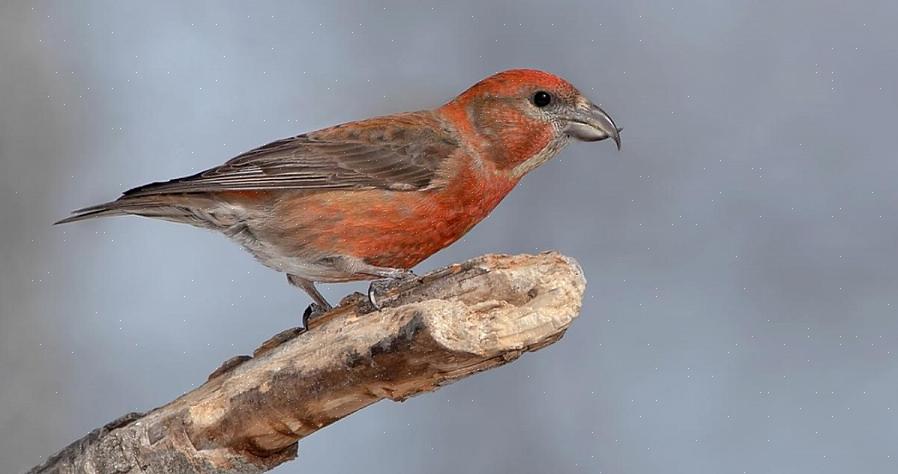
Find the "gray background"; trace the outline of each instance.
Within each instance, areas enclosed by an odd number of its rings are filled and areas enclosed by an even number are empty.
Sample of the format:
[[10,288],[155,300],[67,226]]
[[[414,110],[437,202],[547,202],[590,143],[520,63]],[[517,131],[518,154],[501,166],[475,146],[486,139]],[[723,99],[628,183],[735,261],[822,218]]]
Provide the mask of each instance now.
[[[898,302],[896,114],[898,106],[898,4],[892,1],[693,2],[528,1],[432,3],[158,2],[3,2],[0,11],[0,473],[21,471],[93,428],[127,411],[153,408],[194,387],[220,362],[295,324],[308,299],[219,235],[164,222],[129,217],[51,228],[70,209],[114,198],[127,187],[195,172],[267,141],[348,120],[438,105],[486,75],[511,67],[537,67],[562,75],[607,109],[625,129],[622,154],[608,143],[571,145],[559,158],[527,177],[497,210],[463,240],[419,266],[419,271],[487,252],[533,252],[553,247],[579,259],[590,281],[582,316],[559,344],[510,365],[401,404],[379,403],[303,441],[298,459],[277,472],[889,473],[898,471]],[[362,285],[333,285],[324,292],[333,300]]]

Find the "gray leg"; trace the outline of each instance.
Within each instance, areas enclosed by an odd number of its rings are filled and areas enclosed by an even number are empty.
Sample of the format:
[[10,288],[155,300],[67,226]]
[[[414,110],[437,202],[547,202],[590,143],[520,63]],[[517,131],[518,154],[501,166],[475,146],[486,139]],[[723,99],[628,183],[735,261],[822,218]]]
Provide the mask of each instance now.
[[346,273],[356,275],[364,275],[377,278],[394,279],[399,279],[416,276],[413,272],[407,269],[385,267],[381,267],[368,264],[361,260],[353,257],[340,257],[332,261],[335,267]]
[[[366,265],[359,273],[381,278],[385,280],[401,280],[409,278],[417,278],[416,274],[410,270],[385,267],[379,267]],[[388,283],[380,280],[370,282],[367,293],[368,299],[372,306],[377,309],[381,309],[381,305],[377,302],[377,293],[383,289],[383,287],[389,286]]]
[[318,291],[314,285],[314,282],[288,273],[287,278],[289,283],[303,290],[312,298],[314,302],[326,311],[332,309],[332,307]]
[[294,275],[288,274],[287,279],[290,284],[303,290],[315,301],[307,307],[303,314],[302,320],[304,328],[308,328],[309,320],[322,314],[332,309],[332,307],[326,300],[317,290],[312,281]]
[[[358,258],[349,256],[334,256],[327,257],[319,261],[320,265],[330,267],[338,274],[351,276],[355,279],[379,279],[396,280],[417,277],[414,273],[407,269],[374,266],[369,264]],[[377,286],[387,286],[382,282],[372,282],[368,290],[368,297],[369,301],[375,308],[381,309],[376,299],[376,292],[382,290]],[[309,287],[311,287],[311,291],[304,286],[300,286],[312,295],[312,291],[315,291],[310,281],[302,279],[297,279],[307,282]]]

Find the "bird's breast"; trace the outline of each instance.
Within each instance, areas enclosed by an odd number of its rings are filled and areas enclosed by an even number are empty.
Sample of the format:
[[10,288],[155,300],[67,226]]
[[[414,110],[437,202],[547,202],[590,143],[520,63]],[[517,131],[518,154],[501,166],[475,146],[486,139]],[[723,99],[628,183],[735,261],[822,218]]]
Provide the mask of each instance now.
[[291,238],[304,247],[309,246],[320,254],[348,255],[360,258],[371,265],[399,268],[409,268],[456,241],[490,213],[516,184],[515,180],[489,173],[477,167],[465,166],[443,186],[437,189],[410,192],[379,190],[337,191],[302,196],[293,204],[279,207],[291,210],[286,223]]

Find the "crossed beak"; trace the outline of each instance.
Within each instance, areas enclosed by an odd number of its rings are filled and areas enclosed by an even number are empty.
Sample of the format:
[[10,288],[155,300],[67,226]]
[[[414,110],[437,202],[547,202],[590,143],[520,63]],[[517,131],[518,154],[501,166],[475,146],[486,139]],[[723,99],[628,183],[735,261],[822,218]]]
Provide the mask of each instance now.
[[600,141],[608,138],[612,138],[620,151],[621,145],[620,132],[623,128],[618,128],[610,116],[599,107],[593,103],[586,102],[583,107],[578,107],[569,119],[565,130],[569,135],[582,141]]

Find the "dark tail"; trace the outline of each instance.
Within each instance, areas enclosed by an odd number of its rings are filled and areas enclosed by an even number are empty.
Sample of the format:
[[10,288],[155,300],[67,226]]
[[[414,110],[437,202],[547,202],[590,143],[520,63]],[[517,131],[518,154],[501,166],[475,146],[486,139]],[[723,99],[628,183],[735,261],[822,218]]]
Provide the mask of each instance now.
[[113,201],[80,209],[73,211],[71,216],[60,220],[54,223],[54,225],[69,223],[84,220],[101,217],[123,215],[127,214],[122,207],[117,201]]
[[134,198],[123,197],[118,200],[84,208],[73,211],[71,216],[53,223],[54,225],[75,222],[94,218],[127,215],[135,215],[197,225],[201,224],[196,214],[190,210],[190,206],[180,202],[175,196],[147,196]]

